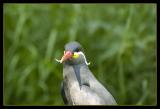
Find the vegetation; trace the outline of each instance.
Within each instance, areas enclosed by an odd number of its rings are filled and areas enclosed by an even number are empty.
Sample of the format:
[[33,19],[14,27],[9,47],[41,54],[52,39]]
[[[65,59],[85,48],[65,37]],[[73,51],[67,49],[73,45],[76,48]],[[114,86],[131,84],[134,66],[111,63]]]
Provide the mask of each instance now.
[[79,42],[83,45],[87,60],[92,63],[89,67],[98,80],[112,93],[119,105],[157,105],[157,93],[156,50],[156,4],[4,4],[4,12],[3,16],[4,20],[4,50],[3,75],[4,87],[3,91],[4,95],[4,105],[64,105],[60,93],[60,85],[63,78],[62,73],[62,65],[56,62],[54,58],[60,59],[63,54],[64,46],[67,42],[75,40]]

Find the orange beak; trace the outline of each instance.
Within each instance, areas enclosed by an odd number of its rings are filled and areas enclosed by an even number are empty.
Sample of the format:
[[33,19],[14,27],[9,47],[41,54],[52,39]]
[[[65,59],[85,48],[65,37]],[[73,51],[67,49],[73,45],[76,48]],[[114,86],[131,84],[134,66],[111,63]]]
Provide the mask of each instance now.
[[64,51],[64,54],[60,61],[60,63],[62,63],[67,60],[71,58],[73,55],[71,51]]

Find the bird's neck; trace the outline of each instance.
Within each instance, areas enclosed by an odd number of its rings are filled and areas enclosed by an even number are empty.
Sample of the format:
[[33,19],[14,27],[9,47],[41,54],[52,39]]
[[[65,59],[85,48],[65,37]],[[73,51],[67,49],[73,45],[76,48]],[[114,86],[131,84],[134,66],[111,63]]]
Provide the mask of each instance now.
[[71,78],[69,79],[74,79],[74,81],[77,81],[80,87],[84,84],[89,84],[86,82],[86,78],[84,78],[85,73],[88,73],[84,71],[87,71],[88,67],[86,64],[78,64],[76,65],[66,65],[64,66],[69,66],[67,67],[72,69],[71,72],[66,72],[69,74],[64,74],[64,76],[67,76]]

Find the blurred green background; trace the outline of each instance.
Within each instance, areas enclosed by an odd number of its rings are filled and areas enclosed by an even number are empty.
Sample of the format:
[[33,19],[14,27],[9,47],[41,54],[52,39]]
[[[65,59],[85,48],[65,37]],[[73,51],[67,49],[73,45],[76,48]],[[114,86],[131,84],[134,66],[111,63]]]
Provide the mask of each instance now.
[[4,96],[4,105],[64,105],[60,93],[60,85],[63,78],[62,75],[62,65],[56,62],[54,58],[60,59],[63,54],[64,46],[67,42],[75,40],[81,43],[83,47],[88,61],[91,62],[90,69],[96,77],[112,94],[115,98],[118,104],[123,105],[157,105],[157,84],[156,61],[156,5],[154,4],[4,4],[3,18],[4,18],[4,59],[3,66],[4,70],[3,72],[4,90],[3,88]]

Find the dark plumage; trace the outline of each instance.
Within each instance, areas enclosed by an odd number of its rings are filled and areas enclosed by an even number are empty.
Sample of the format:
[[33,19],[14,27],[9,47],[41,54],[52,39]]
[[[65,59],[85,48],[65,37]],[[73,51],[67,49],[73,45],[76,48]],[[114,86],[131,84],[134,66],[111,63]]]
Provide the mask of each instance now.
[[[94,76],[91,72],[88,67],[87,62],[85,59],[85,55],[83,54],[83,50],[81,46],[78,42],[70,42],[65,45],[65,52],[63,57],[61,60],[61,62],[63,62],[63,81],[61,87],[61,92],[64,103],[70,105],[114,105],[118,104],[116,102],[110,93],[104,87]],[[73,58],[74,53],[78,53],[78,58]],[[64,59],[66,61],[63,61]],[[70,52],[67,52],[68,51]],[[68,58],[65,58],[66,57]]]

